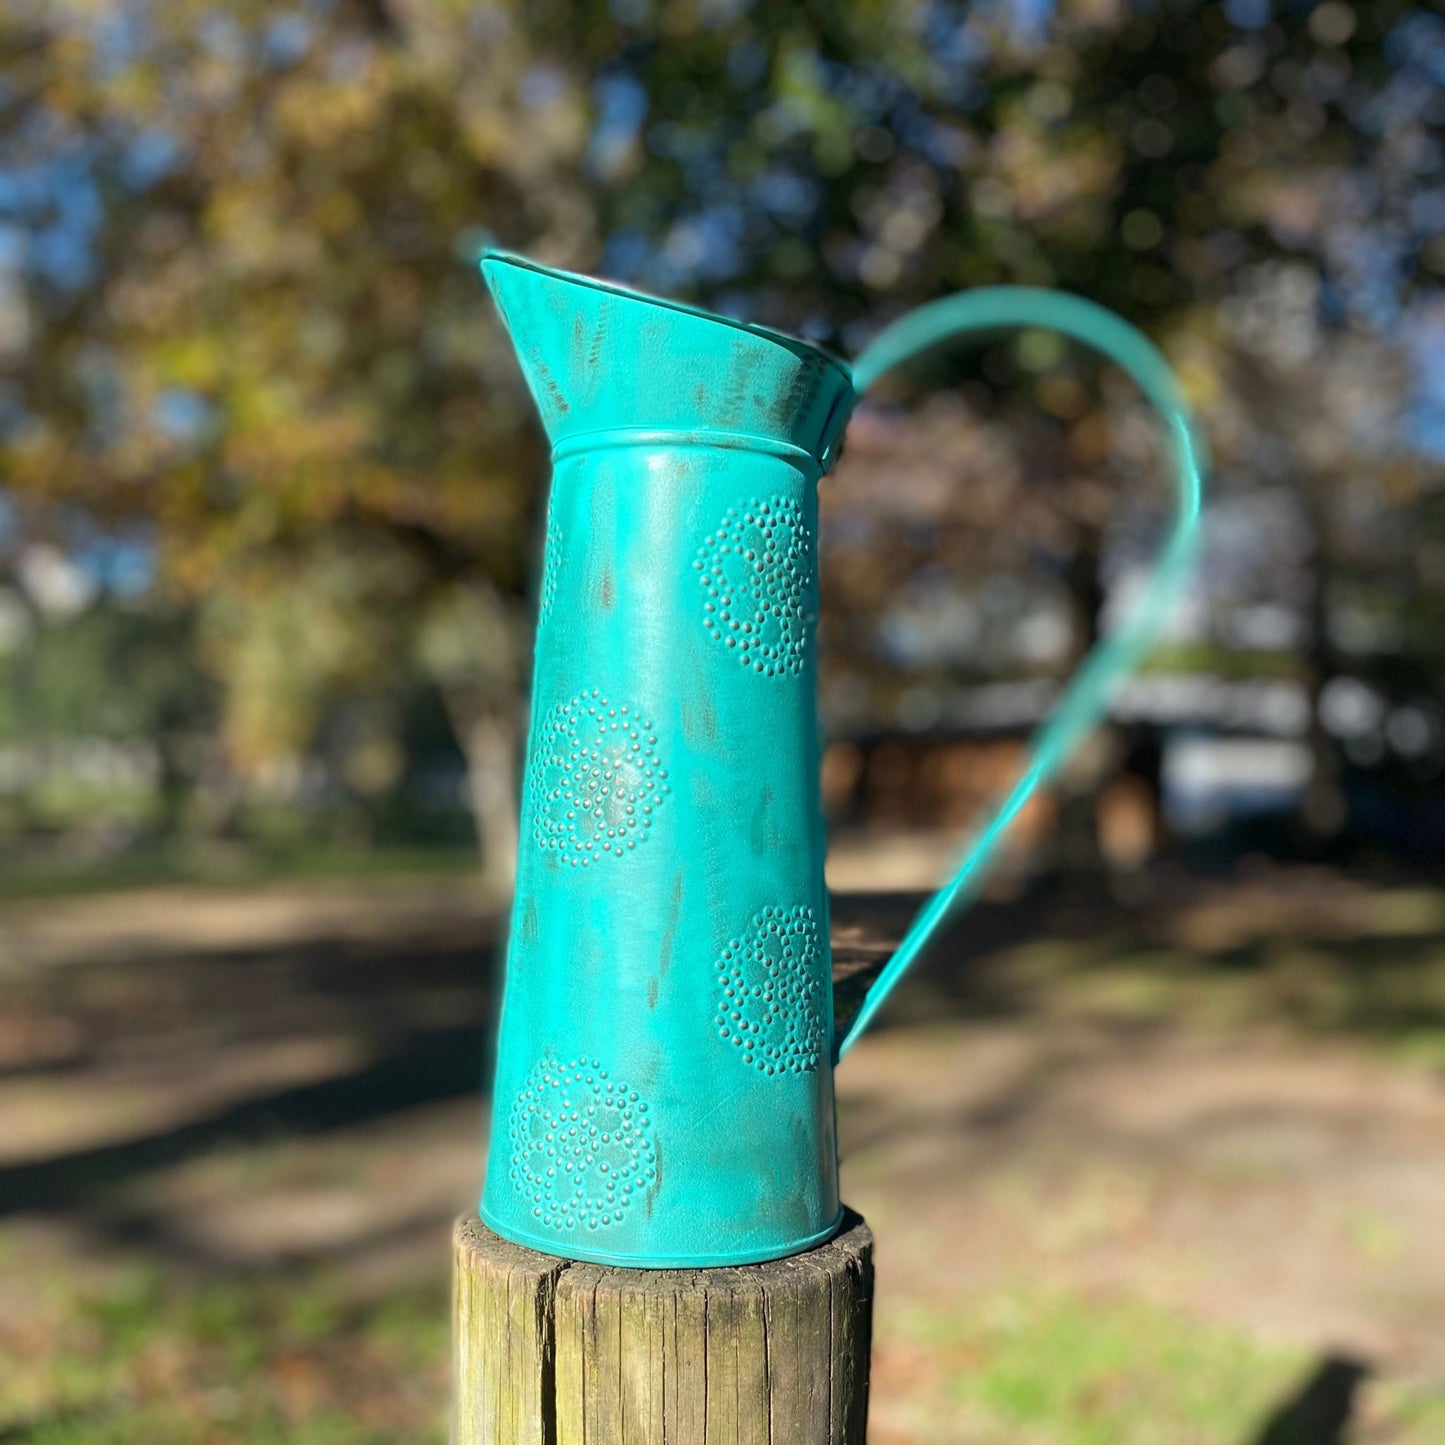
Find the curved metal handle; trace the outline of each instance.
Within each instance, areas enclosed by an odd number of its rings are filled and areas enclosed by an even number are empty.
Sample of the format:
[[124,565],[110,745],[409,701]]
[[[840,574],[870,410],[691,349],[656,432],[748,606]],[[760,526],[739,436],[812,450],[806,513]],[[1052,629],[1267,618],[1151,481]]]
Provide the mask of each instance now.
[[1005,831],[1041,783],[1053,775],[1104,714],[1114,689],[1151,645],[1190,572],[1201,504],[1202,466],[1188,411],[1168,363],[1150,341],[1118,316],[1082,298],[1035,288],[999,287],[963,293],[918,308],[885,330],[868,346],[853,367],[856,389],[861,395],[883,374],[923,353],[964,334],[1006,328],[1042,328],[1064,333],[1109,357],[1131,376],[1164,420],[1176,460],[1177,517],[1150,584],[1122,625],[1095,645],[1072,678],[1053,713],[1030,739],[1026,770],[965,855],[954,878],[925,906],[870,990],[836,1053],[840,1060],[871,1021],[902,976],[942,924],[978,884]]

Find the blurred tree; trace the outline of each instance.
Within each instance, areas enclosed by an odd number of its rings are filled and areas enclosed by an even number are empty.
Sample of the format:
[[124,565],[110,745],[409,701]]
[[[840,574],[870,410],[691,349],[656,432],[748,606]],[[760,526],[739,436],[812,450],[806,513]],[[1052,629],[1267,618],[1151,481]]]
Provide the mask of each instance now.
[[174,829],[186,799],[186,748],[214,722],[214,696],[195,664],[194,615],[188,610],[152,598],[130,603],[106,599],[70,615],[47,618],[33,613],[18,644],[0,651],[0,743],[37,742],[46,745],[97,741],[141,744],[155,750],[162,831]]
[[[1378,474],[1379,447],[1359,447],[1358,407],[1376,408],[1389,368],[1310,416],[1307,454],[1289,407],[1308,396],[1317,355],[1349,338],[1429,357],[1440,347],[1445,178],[1438,140],[1445,24],[1409,3],[1071,0],[1044,5],[925,0],[760,6],[745,0],[301,0],[289,7],[208,0],[11,0],[0,17],[6,159],[0,192],[0,355],[26,364],[0,398],[4,485],[34,508],[153,519],[164,578],[204,605],[206,654],[224,689],[227,738],[242,767],[305,749],[328,699],[416,656],[434,671],[474,769],[479,832],[494,865],[509,857],[521,625],[544,458],[511,362],[467,264],[482,225],[545,259],[602,271],[852,348],[889,317],[944,290],[999,281],[1065,286],[1113,306],[1160,337],[1210,421],[1226,487],[1286,468],[1295,487],[1314,489],[1323,453],[1362,485]],[[1045,509],[1029,508],[1021,565],[1045,558],[1074,601],[1076,653],[1099,626],[1110,470],[1142,468],[1130,407],[1098,389],[1089,363],[1038,336],[920,368],[916,382],[963,382],[975,413],[1007,424]],[[1249,407],[1250,313],[1282,258],[1313,280],[1315,331],[1276,375],[1292,399],[1267,416]],[[1402,450],[1445,455],[1439,386],[1412,380],[1391,411]],[[987,490],[958,490],[961,524],[935,560],[949,569],[971,560],[1000,509]]]
[[[623,272],[849,347],[877,321],[950,288],[1000,281],[1061,286],[1095,296],[1159,336],[1209,422],[1224,493],[1283,484],[1295,492],[1314,565],[1302,671],[1312,703],[1315,780],[1305,818],[1322,833],[1343,822],[1335,742],[1322,703],[1347,657],[1333,639],[1341,611],[1364,585],[1417,642],[1438,634],[1416,594],[1397,586],[1431,529],[1380,525],[1383,516],[1424,518],[1445,457],[1437,365],[1445,340],[1440,294],[1445,177],[1437,126],[1445,114],[1445,22],[1409,2],[1058,5],[1044,31],[1017,26],[1018,7],[926,5],[712,13],[731,43],[669,44],[673,9],[647,10],[652,28],[615,62],[607,95],[629,94],[635,142],[606,151],[629,183],[606,197],[607,256]],[[1087,363],[1043,337],[1024,337],[981,356],[919,369],[919,381],[983,378],[993,395],[965,384],[975,413],[1006,421],[1038,507],[1010,507],[1003,556],[1025,541],[1073,595],[1075,658],[1100,627],[1102,557],[1116,517],[1105,478],[1139,476],[1136,411],[1100,400]],[[931,522],[930,561],[956,576],[975,561],[999,514],[992,490],[960,485],[947,523],[937,513],[934,465],[911,520]],[[921,549],[873,529],[868,611],[904,582]],[[908,509],[897,493],[864,504],[876,520]],[[834,605],[859,583],[840,569],[824,579]],[[894,445],[942,456],[936,441],[915,431]],[[911,463],[873,456],[869,469],[906,477]],[[832,662],[862,672],[834,635]]]
[[[6,448],[6,483],[35,502],[109,518],[140,512],[156,521],[164,576],[203,606],[205,655],[225,687],[225,731],[237,766],[255,768],[296,756],[311,743],[329,698],[376,683],[418,651],[436,660],[461,745],[491,782],[473,791],[488,862],[510,865],[513,802],[508,789],[521,669],[515,638],[541,464],[513,376],[458,241],[489,211],[506,210],[536,235],[586,236],[589,213],[572,201],[586,124],[549,106],[524,132],[512,123],[528,55],[515,44],[488,42],[489,13],[420,9],[409,18],[379,5],[309,6],[296,11],[176,1],[158,5],[7,7],[2,38],[9,127],[36,195],[27,263],[29,358]],[[80,195],[95,223],[87,235],[58,232],[55,216]],[[45,248],[74,242],[75,264],[60,273]]]
[[[1306,817],[1323,832],[1342,821],[1334,743],[1319,705],[1343,660],[1331,637],[1341,575],[1394,578],[1429,529],[1393,529],[1394,547],[1368,547],[1360,512],[1420,515],[1445,455],[1438,391],[1422,358],[1443,348],[1445,173],[1437,127],[1445,114],[1445,22],[1406,1],[1366,4],[1160,3],[1036,6],[1052,22],[1043,30],[1018,25],[1019,7],[937,4],[700,10],[681,48],[677,8],[650,9],[600,85],[633,137],[602,152],[628,184],[605,197],[606,253],[617,270],[849,347],[877,322],[948,289],[1000,281],[1065,286],[1110,305],[1160,337],[1210,424],[1223,490],[1284,484],[1296,492],[1315,565],[1303,671],[1313,703],[1316,780]],[[1006,422],[1036,505],[1008,504],[1007,538],[987,551],[991,566],[1047,563],[1072,595],[1076,637],[1066,665],[1096,636],[1105,599],[1100,563],[1117,510],[1105,478],[1140,474],[1133,410],[1101,404],[1088,362],[1043,337],[1025,337],[981,355],[918,369],[920,382],[962,379],[975,415]],[[907,487],[851,506],[873,516],[867,599],[843,600],[862,585],[858,571],[826,575],[833,615],[874,615],[922,560],[962,576],[1001,524],[996,492],[966,467],[945,511],[938,506],[939,433],[911,429],[865,465],[904,481],[924,457],[910,522],[930,532],[925,548],[885,519],[908,511]],[[832,665],[867,672],[833,634]],[[1396,586],[1393,613],[1422,611]],[[844,507],[842,477],[824,499]]]

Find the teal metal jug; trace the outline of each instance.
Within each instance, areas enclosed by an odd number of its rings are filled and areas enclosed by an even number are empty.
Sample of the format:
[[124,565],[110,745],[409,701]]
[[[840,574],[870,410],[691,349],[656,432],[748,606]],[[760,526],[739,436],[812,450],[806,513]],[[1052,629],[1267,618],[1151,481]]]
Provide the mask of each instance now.
[[[785,1257],[826,1239],[840,1221],[832,1068],[949,911],[970,891],[1011,817],[1100,715],[1110,687],[1142,653],[1186,573],[1201,486],[1187,418],[1167,365],[1147,341],[1116,318],[1076,298],[1013,288],[965,293],[922,308],[882,334],[852,368],[803,340],[491,251],[481,268],[508,327],[553,449],[518,864],[499,1033],[491,1146],[480,1215],[500,1235],[551,1254],[634,1267],[722,1266]],[[818,482],[835,457],[855,398],[882,372],[962,332],[1021,325],[1054,327],[1100,348],[1133,374],[1167,421],[1178,468],[1179,516],[1148,596],[1083,666],[1033,745],[1027,772],[975,842],[956,878],[923,912],[835,1051],[815,689]]]

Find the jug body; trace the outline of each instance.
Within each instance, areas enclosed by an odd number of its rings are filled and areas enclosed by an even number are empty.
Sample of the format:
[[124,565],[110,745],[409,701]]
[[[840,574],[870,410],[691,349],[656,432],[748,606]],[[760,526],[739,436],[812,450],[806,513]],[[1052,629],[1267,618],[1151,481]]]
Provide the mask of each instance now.
[[[1164,357],[1134,329],[1085,300],[1022,288],[989,288],[932,302],[887,327],[851,368],[799,339],[491,251],[481,262],[554,450],[517,873],[503,996],[483,1218],[501,1235],[550,1253],[636,1267],[704,1267],[781,1258],[827,1238],[840,1221],[832,1069],[942,923],[970,895],[1011,820],[1103,714],[1111,689],[1140,660],[1191,568],[1202,480],[1189,416]],[[1041,324],[1080,339],[1125,367],[1165,421],[1176,464],[1178,515],[1150,585],[1124,623],[1094,648],[1031,743],[1027,767],[888,961],[835,1053],[815,708],[816,483],[832,458],[858,390],[915,355],[967,333]]]
[[812,624],[816,609],[816,463],[692,437],[608,444],[585,439],[556,460],[550,500],[516,889],[499,1044],[493,1134],[482,1215],[498,1233],[545,1251],[638,1267],[756,1261],[788,1254],[828,1236],[839,1217],[830,1054],[833,1026],[819,797]]

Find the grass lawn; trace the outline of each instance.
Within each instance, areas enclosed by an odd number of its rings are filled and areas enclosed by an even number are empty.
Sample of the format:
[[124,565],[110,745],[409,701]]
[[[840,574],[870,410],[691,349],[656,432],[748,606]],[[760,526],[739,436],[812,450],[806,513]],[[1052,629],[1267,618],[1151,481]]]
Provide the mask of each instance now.
[[[980,906],[838,1074],[845,1195],[875,1226],[879,1273],[870,1440],[876,1445],[1441,1445],[1445,1421],[1445,892],[1290,870],[1251,882],[1174,881],[1140,908],[1049,897]],[[443,1442],[448,1394],[448,1222],[474,1195],[485,1119],[479,1099],[496,917],[446,865],[388,877],[13,900],[0,907],[0,1441],[42,1445]],[[845,895],[834,906],[841,957],[884,952],[913,900]]]
[[[447,1377],[446,1292],[440,1280],[399,1287],[364,1307],[348,1302],[346,1289],[322,1275],[191,1288],[167,1286],[154,1270],[133,1267],[99,1289],[57,1279],[44,1291],[26,1328],[6,1338],[10,1367],[0,1380],[0,1438],[40,1445],[183,1445],[359,1445],[443,1442]],[[1283,1424],[1268,1436],[1260,1432],[1311,1376],[1311,1353],[1298,1345],[1262,1344],[1244,1332],[1190,1319],[1131,1299],[1102,1300],[1026,1287],[974,1299],[966,1310],[940,1312],[912,1306],[889,1313],[877,1363],[875,1437],[963,1445],[1160,1445],[1327,1445],[1328,1438]],[[1445,1398],[1424,1390],[1385,1386],[1365,1393],[1350,1440],[1435,1445],[1445,1436]]]
[[[1306,1347],[1261,1342],[1243,1331],[1201,1321],[1133,1299],[1101,1300],[1027,1288],[974,1300],[965,1312],[910,1310],[891,1318],[880,1383],[889,1439],[935,1441],[942,1445],[1282,1445],[1329,1445],[1339,1437],[1322,1431],[1301,1398],[1322,1372]],[[1387,1440],[1394,1445],[1435,1445],[1445,1437],[1445,1397],[1425,1388],[1366,1387],[1353,1402],[1350,1441]],[[1336,1363],[1324,1372],[1353,1371]]]
[[314,1271],[258,1282],[235,1281],[198,1286],[168,1284],[154,1267],[132,1265],[101,1286],[58,1275],[34,1295],[31,1318],[0,1337],[11,1367],[0,1373],[0,1438],[49,1445],[194,1445],[223,1441],[262,1445],[358,1445],[363,1442],[444,1441],[443,1406],[447,1393],[447,1296],[441,1281],[401,1285],[367,1304],[347,1303],[345,1292]]

